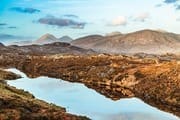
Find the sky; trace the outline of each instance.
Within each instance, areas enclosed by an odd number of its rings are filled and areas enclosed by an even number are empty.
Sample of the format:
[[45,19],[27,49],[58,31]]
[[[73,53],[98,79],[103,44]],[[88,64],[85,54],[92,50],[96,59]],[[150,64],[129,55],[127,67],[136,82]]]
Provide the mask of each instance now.
[[144,29],[152,29],[156,30],[158,29],[176,33],[180,34],[180,0],[0,0],[0,41],[14,41],[35,40],[44,34],[49,33],[54,35],[58,38],[67,35],[75,39],[84,36],[93,34],[97,34],[104,35],[107,33],[118,31],[124,33],[126,33]]

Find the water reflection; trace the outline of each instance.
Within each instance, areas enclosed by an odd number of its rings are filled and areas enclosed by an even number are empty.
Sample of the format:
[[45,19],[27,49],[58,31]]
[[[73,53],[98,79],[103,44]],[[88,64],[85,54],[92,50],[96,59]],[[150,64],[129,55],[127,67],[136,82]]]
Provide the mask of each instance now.
[[[40,99],[44,100],[48,102],[54,103],[61,106],[66,107],[67,111],[71,113],[88,116],[94,120],[178,120],[180,119],[175,116],[171,114],[161,111],[155,108],[150,106],[139,99],[135,98],[127,99],[123,99],[116,101],[111,101],[113,100],[107,98],[93,90],[88,88],[82,84],[76,83],[72,83],[65,81],[57,79],[49,78],[45,77],[41,77],[33,79],[27,78],[23,73],[23,78],[13,81],[8,81],[8,84],[31,92],[33,95]],[[20,74],[22,74],[22,73],[14,69],[10,69],[10,71]]]

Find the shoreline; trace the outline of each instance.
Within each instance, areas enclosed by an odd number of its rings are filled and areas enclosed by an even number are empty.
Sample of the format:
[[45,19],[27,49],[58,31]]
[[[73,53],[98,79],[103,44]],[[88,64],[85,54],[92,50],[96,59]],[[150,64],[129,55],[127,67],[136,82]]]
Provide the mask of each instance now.
[[66,109],[62,107],[58,106],[57,106],[54,104],[48,103],[42,100],[40,100],[36,99],[33,95],[28,92],[8,85],[5,81],[7,78],[11,78],[11,80],[15,80],[21,77],[11,72],[5,71],[4,72],[1,68],[0,73],[0,80],[1,78],[0,85],[0,89],[1,93],[0,98],[0,118],[1,120],[12,119],[22,119],[35,120],[33,119],[39,120],[43,120],[48,119],[55,120],[59,119],[60,120],[67,120],[71,119],[76,120],[89,120],[89,118],[81,116],[74,115],[69,113],[66,113]]
[[45,76],[55,78],[59,78],[67,81],[83,83],[86,86],[95,90],[101,94],[112,99],[113,100],[117,100],[121,98],[137,97],[149,104],[162,110],[168,112],[172,113],[175,115],[180,116],[179,112],[180,98],[178,91],[180,88],[180,76],[177,75],[180,74],[180,66],[179,61],[174,60],[168,61],[163,61],[156,59],[151,59],[131,57],[123,56],[119,55],[115,56],[111,55],[104,55],[99,55],[85,56],[63,55],[35,56],[20,56],[21,58],[20,62],[15,59],[7,65],[4,60],[2,67],[8,68],[13,67],[21,71],[31,78],[35,78],[41,76]]

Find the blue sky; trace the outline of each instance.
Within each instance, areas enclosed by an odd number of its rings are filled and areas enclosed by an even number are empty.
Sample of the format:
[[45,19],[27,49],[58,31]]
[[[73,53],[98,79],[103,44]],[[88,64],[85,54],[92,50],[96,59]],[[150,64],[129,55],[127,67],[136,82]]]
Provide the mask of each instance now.
[[92,34],[105,34],[110,32],[117,31],[124,33],[145,29],[160,29],[165,30],[171,32],[180,33],[180,0],[0,0],[0,41],[7,40],[32,40],[36,39],[42,35],[46,33],[50,33],[55,35],[56,37],[60,37],[64,35],[68,35],[71,37],[76,38]]

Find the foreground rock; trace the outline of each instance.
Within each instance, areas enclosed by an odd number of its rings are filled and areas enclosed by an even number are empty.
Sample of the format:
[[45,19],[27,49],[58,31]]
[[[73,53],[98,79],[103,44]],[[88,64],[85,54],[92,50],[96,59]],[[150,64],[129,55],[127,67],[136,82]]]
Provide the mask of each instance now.
[[[19,90],[4,83],[5,82],[0,81],[0,120],[88,120],[88,118],[79,116],[72,115],[66,112],[65,108],[63,108],[56,106],[53,104],[49,104],[45,102],[34,98],[35,97],[31,94],[22,90]],[[0,70],[0,79],[15,79],[19,77],[18,75],[4,71]]]
[[[87,51],[80,49],[72,48],[78,51],[84,51],[85,54],[82,54],[70,55],[72,50],[68,51],[64,51],[64,48],[71,48],[71,45],[64,43],[54,43],[41,46],[39,45],[25,46],[17,47],[19,46],[0,47],[0,67],[9,68],[16,68],[27,74],[30,77],[48,76],[50,77],[59,78],[73,82],[80,82],[106,96],[114,100],[117,100],[123,97],[138,97],[148,103],[161,109],[166,111],[171,112],[179,116],[180,107],[180,95],[178,91],[180,90],[180,76],[179,78],[180,71],[179,64],[180,56],[171,54],[162,55],[144,54],[143,53],[135,54],[135,56],[109,55],[102,54],[98,55],[87,55]],[[62,52],[63,49],[64,53],[60,54],[55,53]]]
[[17,75],[11,72],[3,71],[5,70],[0,69],[0,81],[5,80],[12,80],[17,79],[22,77],[19,75]]
[[106,55],[84,56],[79,56],[65,55],[67,56],[59,55],[51,55],[49,56],[28,56],[20,57],[21,61],[17,60],[12,60],[12,56],[10,60],[2,61],[1,59],[0,66],[9,67],[14,67],[24,72],[30,77],[49,76],[49,77],[60,78],[68,81],[75,82],[80,82],[102,94],[114,100],[117,100],[121,98],[134,97],[142,98],[145,102],[165,111],[173,113],[178,116],[180,116],[180,93],[179,95],[180,87],[180,65],[178,60],[170,60],[168,61],[164,60],[144,58],[142,59],[134,57],[120,56],[122,55],[114,56]]

